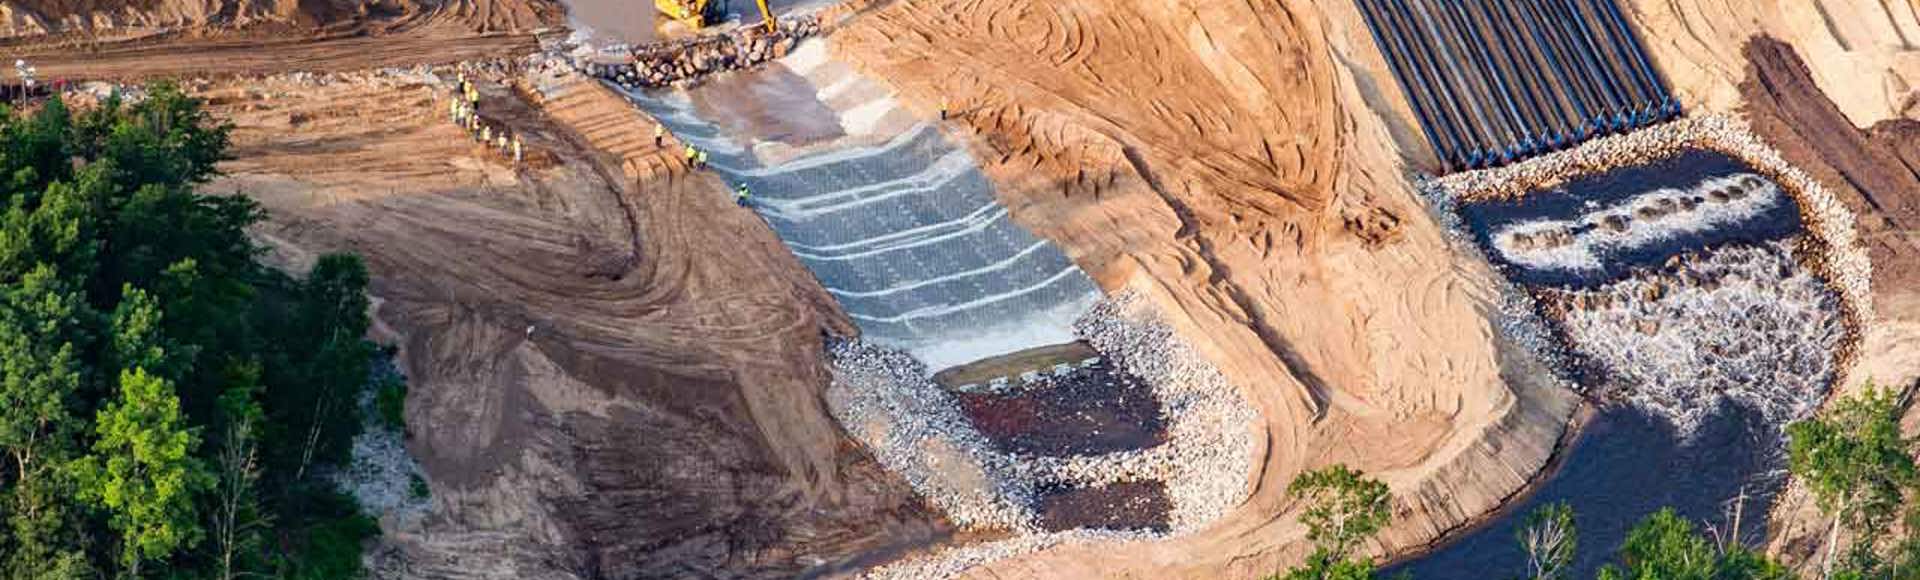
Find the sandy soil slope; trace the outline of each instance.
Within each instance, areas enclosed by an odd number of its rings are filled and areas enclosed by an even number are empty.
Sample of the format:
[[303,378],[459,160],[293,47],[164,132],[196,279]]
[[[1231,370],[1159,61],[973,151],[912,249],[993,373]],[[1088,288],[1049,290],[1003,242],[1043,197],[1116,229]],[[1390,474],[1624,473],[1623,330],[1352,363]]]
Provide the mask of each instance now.
[[1876,0],[1769,0],[1732,2],[1700,0],[1631,0],[1622,2],[1656,60],[1689,107],[1726,111],[1739,108],[1745,96],[1738,86],[1747,71],[1744,44],[1754,34],[1766,34],[1793,46],[1810,63],[1811,79],[1856,126],[1864,128],[1884,119],[1916,115],[1915,81],[1920,81],[1920,11],[1912,2]]
[[176,40],[217,36],[245,36],[258,40],[346,33],[375,34],[396,31],[430,21],[456,21],[475,32],[522,32],[559,24],[564,10],[558,3],[545,0],[11,0],[0,0],[0,46],[31,51],[49,44],[78,45],[171,38]]
[[[564,7],[555,0],[343,0],[318,2],[289,0],[138,0],[123,3],[103,0],[0,0],[0,57],[26,60],[37,68],[40,80],[144,79],[358,70],[519,56],[537,50],[536,33],[564,24]],[[14,75],[10,69],[0,76],[11,82]]]
[[1022,223],[1061,245],[1105,287],[1143,284],[1173,317],[1175,326],[1244,388],[1262,415],[1263,454],[1252,499],[1210,529],[1191,537],[1117,549],[1107,546],[1057,548],[974,571],[982,577],[1249,577],[1295,562],[1302,550],[1283,486],[1301,469],[1341,460],[1385,478],[1396,490],[1398,522],[1376,549],[1392,552],[1425,542],[1487,509],[1518,488],[1544,464],[1573,407],[1573,397],[1542,382],[1537,364],[1497,338],[1489,318],[1495,296],[1485,264],[1449,253],[1440,230],[1410,192],[1388,126],[1370,106],[1372,88],[1355,82],[1352,60],[1378,57],[1343,35],[1358,18],[1348,3],[1040,2],[1023,0],[892,3],[857,19],[834,37],[836,55],[890,81],[925,112],[947,99],[1001,186],[1001,196]]
[[388,521],[382,573],[415,578],[779,577],[941,537],[943,529],[898,482],[847,441],[822,407],[821,328],[846,328],[826,295],[752,214],[731,206],[720,183],[692,173],[653,144],[638,113],[596,84],[574,84],[538,111],[510,90],[489,87],[481,108],[490,120],[516,128],[532,151],[523,170],[463,138],[429,88],[412,81],[386,77],[332,79],[329,84],[221,83],[200,87],[218,114],[237,123],[235,159],[212,191],[250,194],[272,213],[257,235],[273,247],[275,258],[296,267],[323,250],[353,250],[365,256],[373,273],[378,339],[398,343],[409,383],[410,447],[430,476],[435,512],[421,520]]

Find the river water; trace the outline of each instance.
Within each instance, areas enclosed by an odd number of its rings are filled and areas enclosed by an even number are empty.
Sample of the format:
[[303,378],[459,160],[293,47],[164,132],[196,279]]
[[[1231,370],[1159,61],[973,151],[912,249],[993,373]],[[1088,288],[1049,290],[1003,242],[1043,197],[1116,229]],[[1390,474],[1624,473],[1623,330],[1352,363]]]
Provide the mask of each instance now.
[[1761,536],[1767,510],[1782,481],[1779,435],[1757,414],[1734,406],[1715,414],[1689,436],[1681,437],[1666,419],[1628,405],[1601,410],[1567,452],[1562,468],[1540,484],[1537,491],[1492,523],[1426,556],[1390,569],[1384,577],[1405,570],[1416,580],[1481,580],[1524,576],[1526,557],[1515,537],[1523,516],[1546,502],[1566,501],[1575,509],[1579,538],[1576,562],[1570,578],[1592,578],[1625,538],[1628,530],[1644,516],[1669,505],[1689,519],[1722,525],[1726,504],[1746,491],[1743,538],[1756,542]]
[[1783,426],[1812,412],[1835,380],[1835,355],[1844,334],[1837,295],[1794,255],[1801,241],[1799,208],[1783,190],[1744,164],[1718,153],[1693,151],[1658,162],[1577,180],[1512,200],[1464,204],[1459,209],[1470,235],[1500,270],[1538,300],[1552,330],[1573,357],[1570,375],[1603,406],[1529,497],[1514,502],[1488,523],[1392,569],[1422,580],[1522,577],[1526,560],[1515,534],[1525,515],[1546,502],[1566,501],[1575,509],[1580,542],[1572,578],[1588,578],[1614,554],[1634,524],[1665,506],[1700,524],[1726,528],[1725,514],[1732,499],[1745,496],[1742,538],[1752,543],[1761,537],[1772,498],[1783,481]]

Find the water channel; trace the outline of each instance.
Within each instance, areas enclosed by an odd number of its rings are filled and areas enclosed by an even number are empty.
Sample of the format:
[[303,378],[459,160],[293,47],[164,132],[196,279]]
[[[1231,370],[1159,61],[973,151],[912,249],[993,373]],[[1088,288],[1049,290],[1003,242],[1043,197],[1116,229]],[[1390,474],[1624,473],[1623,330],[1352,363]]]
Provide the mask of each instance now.
[[1535,298],[1553,330],[1576,360],[1568,373],[1601,408],[1529,495],[1508,505],[1488,523],[1447,540],[1431,553],[1393,566],[1422,580],[1521,577],[1527,558],[1515,536],[1525,515],[1544,503],[1565,501],[1575,509],[1580,545],[1572,578],[1592,578],[1639,520],[1665,506],[1700,524],[1728,528],[1724,515],[1732,500],[1743,498],[1742,538],[1756,542],[1764,532],[1766,511],[1783,480],[1783,425],[1812,413],[1836,377],[1835,356],[1845,331],[1836,294],[1795,256],[1804,239],[1798,206],[1781,188],[1746,165],[1719,153],[1693,151],[1652,163],[1587,177],[1510,200],[1465,203],[1459,209],[1473,239],[1501,271]]

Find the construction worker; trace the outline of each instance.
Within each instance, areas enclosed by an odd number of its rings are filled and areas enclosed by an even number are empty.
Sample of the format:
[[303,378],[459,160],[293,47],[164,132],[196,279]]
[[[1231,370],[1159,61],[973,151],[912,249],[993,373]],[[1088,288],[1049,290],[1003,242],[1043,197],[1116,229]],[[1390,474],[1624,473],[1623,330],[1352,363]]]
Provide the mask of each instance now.
[[491,141],[492,134],[491,127],[483,125],[480,134],[480,141],[485,144]]
[[704,150],[698,151],[697,167],[703,169],[707,168],[708,164],[708,153]]
[[449,100],[449,109],[450,121],[458,125],[460,119],[459,116],[459,104],[458,100]]
[[750,194],[748,185],[743,182],[738,185],[736,192],[736,202],[739,207],[746,207],[749,205],[749,198]]
[[689,165],[693,165],[698,155],[698,150],[690,144],[685,145],[684,152],[685,160]]
[[517,135],[515,135],[512,140],[512,150],[513,160],[516,165],[520,164],[523,159],[523,148],[521,138]]
[[501,134],[496,137],[494,145],[496,146],[497,150],[503,154],[507,152],[509,145],[505,130],[503,130]]
[[940,119],[943,121],[947,120],[949,115],[949,108],[948,97],[942,96],[940,103],[940,110],[939,108]]
[[656,147],[660,147],[663,146],[664,135],[665,131],[663,125],[656,122],[654,130],[654,142]]

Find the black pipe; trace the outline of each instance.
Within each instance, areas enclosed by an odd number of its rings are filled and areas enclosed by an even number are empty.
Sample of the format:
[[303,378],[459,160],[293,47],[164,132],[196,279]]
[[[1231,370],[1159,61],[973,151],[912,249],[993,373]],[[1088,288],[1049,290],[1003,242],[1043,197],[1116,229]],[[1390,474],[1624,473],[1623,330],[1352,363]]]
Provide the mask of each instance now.
[[1382,34],[1371,4],[1375,0],[1358,0],[1361,10],[1376,43],[1407,97],[1423,133],[1433,148],[1437,159],[1445,166],[1451,168],[1446,149],[1432,129],[1432,123],[1419,96],[1415,94],[1416,88],[1410,85],[1408,77]]
[[1420,86],[1413,91],[1417,98],[1424,98],[1432,112],[1435,127],[1447,144],[1444,150],[1445,160],[1450,169],[1462,166],[1460,155],[1466,146],[1449,117],[1450,113],[1446,104],[1439,100],[1433,82],[1418,60],[1405,33],[1384,4],[1385,0],[1375,0],[1372,5],[1375,9],[1379,20],[1384,26],[1384,32],[1393,40],[1397,53],[1409,74],[1409,84],[1416,83]]
[[1456,35],[1469,44],[1478,52],[1477,64],[1484,79],[1494,83],[1488,89],[1497,98],[1501,99],[1508,116],[1507,123],[1510,128],[1508,143],[1502,153],[1504,160],[1511,161],[1516,149],[1524,143],[1533,141],[1531,124],[1522,116],[1516,103],[1514,93],[1508,86],[1492,55],[1488,52],[1484,42],[1472,42],[1476,39],[1484,41],[1485,35],[1470,25],[1459,3],[1446,3],[1450,6],[1447,10]]
[[1511,20],[1525,27],[1534,41],[1534,50],[1528,52],[1537,63],[1544,62],[1560,85],[1566,98],[1566,104],[1571,105],[1573,116],[1567,124],[1566,142],[1555,145],[1563,145],[1586,138],[1591,129],[1591,117],[1578,83],[1561,63],[1553,46],[1545,34],[1540,31],[1542,27],[1537,18],[1521,4],[1524,0],[1497,0],[1510,12]]
[[1614,0],[1595,0],[1607,13],[1614,26],[1622,37],[1622,41],[1628,48],[1641,74],[1654,89],[1659,101],[1655,106],[1666,105],[1665,115],[1678,115],[1680,111],[1678,102],[1669,91],[1664,80],[1652,66],[1650,60],[1645,53],[1643,43],[1627,23]]
[[1471,90],[1470,86],[1453,65],[1453,56],[1440,36],[1441,31],[1433,22],[1429,14],[1423,10],[1417,15],[1405,0],[1393,0],[1396,6],[1406,17],[1408,22],[1429,32],[1418,39],[1426,41],[1419,44],[1436,72],[1445,79],[1451,79],[1452,84],[1440,83],[1441,87],[1456,104],[1460,113],[1463,130],[1473,137],[1473,149],[1463,152],[1470,167],[1479,167],[1496,135],[1485,119],[1485,115],[1477,101],[1469,96],[1460,94],[1462,90]]
[[1594,132],[1605,129],[1603,123],[1608,117],[1609,96],[1605,95],[1582,53],[1570,40],[1565,26],[1554,25],[1555,20],[1541,0],[1522,0],[1529,10],[1533,22],[1538,24],[1546,38],[1550,49],[1558,56],[1558,60],[1565,68],[1569,79],[1580,89],[1583,101],[1587,104],[1584,123],[1589,129],[1583,132],[1582,139],[1592,136]]
[[1591,21],[1597,23],[1590,28],[1594,33],[1595,42],[1601,45],[1608,56],[1607,60],[1610,66],[1615,69],[1617,77],[1624,79],[1622,85],[1631,92],[1636,106],[1641,107],[1658,99],[1639,73],[1627,48],[1621,44],[1620,40],[1606,13],[1589,0],[1574,0],[1575,9],[1585,15],[1592,15]]
[[1504,68],[1515,80],[1516,92],[1525,97],[1531,123],[1538,133],[1539,142],[1526,145],[1527,153],[1532,154],[1554,134],[1560,132],[1556,126],[1561,118],[1558,101],[1549,99],[1545,85],[1537,77],[1538,69],[1531,62],[1523,63],[1506,34],[1493,32],[1493,18],[1482,2],[1470,2],[1462,4],[1475,14],[1471,20],[1495,45],[1496,55],[1504,60]]
[[1633,100],[1618,84],[1619,79],[1613,67],[1601,60],[1605,54],[1594,41],[1584,15],[1573,6],[1569,0],[1556,0],[1565,18],[1572,21],[1573,27],[1568,33],[1576,42],[1576,48],[1590,65],[1592,72],[1600,79],[1616,106],[1615,118],[1624,129],[1627,122],[1626,115],[1633,110]]
[[[1468,121],[1465,107],[1443,79],[1438,79],[1441,68],[1428,43],[1422,42],[1415,35],[1408,33],[1409,44],[1417,49],[1414,53],[1430,73],[1428,77],[1442,81],[1432,83],[1433,90],[1440,95],[1453,113],[1449,122],[1454,124],[1456,136],[1461,137],[1461,147],[1458,152],[1466,166],[1471,167],[1477,166],[1485,148],[1478,138],[1478,134],[1471,130],[1474,126]],[[1415,23],[1409,10],[1402,0],[1390,0],[1398,13],[1394,22],[1411,25]]]

